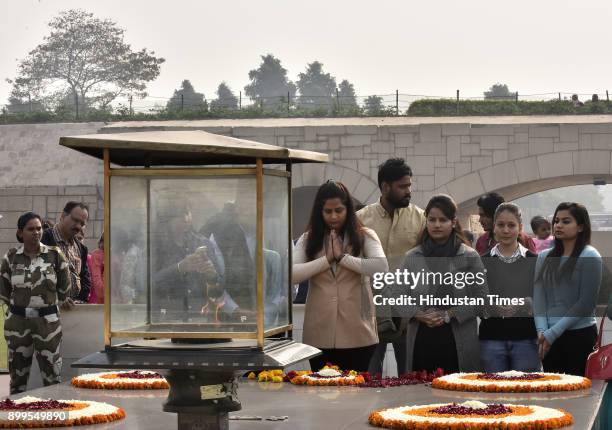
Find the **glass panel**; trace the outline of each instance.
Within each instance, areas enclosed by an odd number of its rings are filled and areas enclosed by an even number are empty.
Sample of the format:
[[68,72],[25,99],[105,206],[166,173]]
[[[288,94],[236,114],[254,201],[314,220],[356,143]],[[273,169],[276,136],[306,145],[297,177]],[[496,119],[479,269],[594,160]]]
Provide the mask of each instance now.
[[143,178],[129,178],[112,176],[110,184],[111,188],[111,259],[110,282],[111,312],[111,330],[114,331],[141,326],[147,322],[147,267],[146,250],[148,245],[147,240],[146,202],[147,188],[147,180]]
[[254,262],[255,240],[255,177],[236,176],[232,177],[205,177],[185,179],[179,178],[150,179],[151,295],[151,329],[160,332],[256,332],[255,303],[255,266]]
[[283,177],[265,175],[264,180],[264,295],[265,299],[264,304],[265,314],[264,323],[265,331],[288,324],[289,318],[288,312],[289,308],[289,272],[288,255],[289,235],[288,212],[288,179]]

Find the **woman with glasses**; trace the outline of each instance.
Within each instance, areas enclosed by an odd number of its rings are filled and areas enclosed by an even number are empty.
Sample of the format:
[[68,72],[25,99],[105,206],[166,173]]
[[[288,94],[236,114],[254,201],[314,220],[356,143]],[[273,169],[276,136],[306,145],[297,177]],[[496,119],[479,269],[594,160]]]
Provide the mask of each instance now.
[[376,232],[363,226],[356,216],[351,195],[343,183],[329,181],[319,187],[315,199],[306,231],[298,240],[293,255],[293,283],[299,283],[310,279],[310,285],[306,302],[303,335],[303,342],[321,349],[323,354],[310,360],[312,370],[317,371],[328,362],[335,364],[345,370],[367,371],[370,360],[378,342],[374,307],[368,276],[388,270],[388,264]]

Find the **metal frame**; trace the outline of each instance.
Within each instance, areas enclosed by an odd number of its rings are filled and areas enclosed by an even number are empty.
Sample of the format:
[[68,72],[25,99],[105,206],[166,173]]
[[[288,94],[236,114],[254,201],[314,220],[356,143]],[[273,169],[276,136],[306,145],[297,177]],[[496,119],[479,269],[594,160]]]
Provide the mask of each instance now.
[[[237,168],[214,168],[175,168],[177,169],[165,168],[161,169],[155,168],[137,168],[139,169],[130,168],[110,169],[110,176],[161,176],[165,177],[174,176],[174,177],[181,176],[191,177],[204,176],[215,176],[244,175],[257,175],[257,167],[253,168],[249,167]],[[289,177],[290,173],[281,170],[269,169],[263,168],[263,175]]]
[[[288,262],[293,262],[293,242],[292,219],[292,170],[293,168],[291,160],[288,160],[286,164],[286,172],[288,175],[287,183],[288,191],[288,226]],[[292,338],[293,318],[293,291],[292,268],[292,264],[288,269],[288,284],[287,288],[288,312],[288,321],[291,327],[288,331],[288,335]]]
[[286,325],[277,327],[273,329],[268,330],[264,332],[264,337],[268,337],[279,333],[285,332],[289,332],[293,330],[293,324],[291,323]]
[[[259,345],[259,333],[255,331],[256,332],[208,332],[204,331],[198,332],[178,332],[174,333],[168,332],[144,331],[118,330],[120,331],[110,331],[111,337],[123,338],[146,337],[151,337],[153,334],[155,338],[224,338],[247,339],[258,339],[258,347],[264,347]],[[265,338],[280,333],[292,330],[294,325],[290,324],[287,324],[263,332],[263,338]]]
[[264,269],[263,248],[263,194],[263,163],[261,158],[257,158],[256,163],[256,300],[257,322],[257,339],[258,347],[263,348],[264,344],[264,286],[263,273]]
[[[286,163],[286,170],[263,169],[263,159],[257,158],[255,167],[231,168],[218,167],[200,168],[110,168],[110,158],[109,149],[104,149],[104,216],[105,266],[110,268],[110,220],[111,203],[110,196],[110,180],[111,176],[124,177],[187,177],[210,176],[231,176],[236,175],[255,176],[256,182],[256,239],[257,243],[256,254],[256,301],[257,319],[255,332],[179,332],[169,333],[151,331],[111,330],[110,276],[105,276],[104,330],[104,340],[106,349],[111,347],[112,337],[127,338],[152,337],[161,338],[221,338],[256,339],[259,348],[263,348],[265,338],[279,333],[292,331],[293,327],[292,310],[291,271],[289,267],[288,304],[288,324],[265,331],[264,318],[264,290],[263,273],[264,269],[263,246],[264,222],[263,224],[264,206],[263,195],[264,191],[263,176],[267,175],[287,178],[288,193],[288,217],[289,221],[288,232],[288,257],[290,262],[292,253],[291,218],[291,162]],[[147,194],[147,224],[149,224],[150,196]],[[150,265],[150,248],[147,244],[147,254]],[[147,232],[151,227],[147,225]],[[149,272],[146,277],[151,277]]]
[[255,332],[250,333],[246,332],[167,332],[145,331],[113,331],[110,335],[120,338],[148,338],[152,337],[157,338],[223,338],[250,339],[257,339],[257,333]]
[[[108,149],[103,149],[103,165],[104,177],[103,181],[104,189],[104,230],[103,234],[104,238],[104,267],[111,268],[110,251],[111,246],[110,239],[110,155]],[[104,296],[104,338],[105,346],[108,347],[111,345],[110,308],[110,270],[107,270],[108,275],[103,277],[104,287],[105,285]]]
[[218,176],[241,175],[256,175],[256,168],[194,168],[190,169],[180,168],[173,169],[167,168],[162,169],[152,168],[132,169],[134,168],[120,168],[111,170],[111,176],[164,176],[162,177],[179,176],[193,177],[202,176]]

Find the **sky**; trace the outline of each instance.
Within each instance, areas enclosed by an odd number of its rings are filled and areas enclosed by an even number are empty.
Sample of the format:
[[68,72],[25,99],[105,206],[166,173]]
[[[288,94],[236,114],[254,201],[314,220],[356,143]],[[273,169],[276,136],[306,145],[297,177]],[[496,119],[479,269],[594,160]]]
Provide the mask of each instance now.
[[[581,100],[594,93],[605,94],[606,88],[612,92],[612,55],[606,49],[612,45],[612,33],[608,29],[612,16],[612,2],[608,0],[517,0],[504,2],[487,0],[368,1],[356,0],[311,0],[307,2],[272,0],[177,0],[172,2],[145,0],[0,0],[0,105],[6,103],[12,86],[5,79],[15,77],[18,62],[48,34],[48,22],[62,10],[81,8],[101,18],[110,18],[126,31],[126,40],[136,49],[146,48],[166,59],[159,77],[148,85],[149,100],[141,106],[147,108],[159,98],[161,105],[186,78],[208,98],[214,98],[217,85],[224,80],[237,94],[248,82],[248,71],[259,66],[261,55],[270,53],[279,58],[293,80],[314,60],[320,61],[337,80],[347,79],[354,84],[357,95],[390,94],[398,90],[403,94],[454,97],[458,88],[463,97],[478,97],[495,82],[502,82],[521,95],[564,92],[581,94]],[[599,189],[605,197],[606,208],[612,209],[612,185]]]
[[210,1],[194,0],[161,1],[123,0],[1,0],[0,31],[0,104],[6,103],[11,87],[4,79],[14,77],[19,59],[41,42],[48,32],[47,23],[62,10],[81,7],[101,18],[110,18],[126,31],[126,39],[136,49],[147,48],[166,59],[158,79],[148,85],[149,95],[156,97],[170,97],[183,79],[189,79],[197,90],[212,99],[219,83],[224,80],[237,93],[248,83],[248,71],[257,67],[263,54],[271,53],[279,58],[293,80],[313,61],[318,60],[338,80],[347,79],[354,84],[358,95],[401,93],[453,97],[459,88],[462,96],[478,96],[495,82],[502,82],[521,94],[568,92],[586,94],[612,92],[612,55],[607,50],[612,41],[612,33],[608,29],[612,16],[612,3],[608,0],[581,1],[551,0],[517,0],[505,2],[486,0],[369,1],[351,0],[311,0],[307,2],[272,0],[245,1],[239,0]]

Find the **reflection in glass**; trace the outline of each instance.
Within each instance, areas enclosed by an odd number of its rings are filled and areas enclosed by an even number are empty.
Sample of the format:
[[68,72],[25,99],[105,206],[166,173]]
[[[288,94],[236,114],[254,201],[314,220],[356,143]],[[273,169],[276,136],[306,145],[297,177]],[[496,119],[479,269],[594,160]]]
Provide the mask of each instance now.
[[[125,177],[113,176],[111,180],[112,195],[111,208],[111,239],[112,255],[117,257],[111,277],[111,324],[113,332],[121,330],[151,333],[188,332],[256,332],[256,182],[254,176],[210,176],[193,178]],[[264,176],[264,325],[266,330],[288,324],[288,220],[287,178]]]

